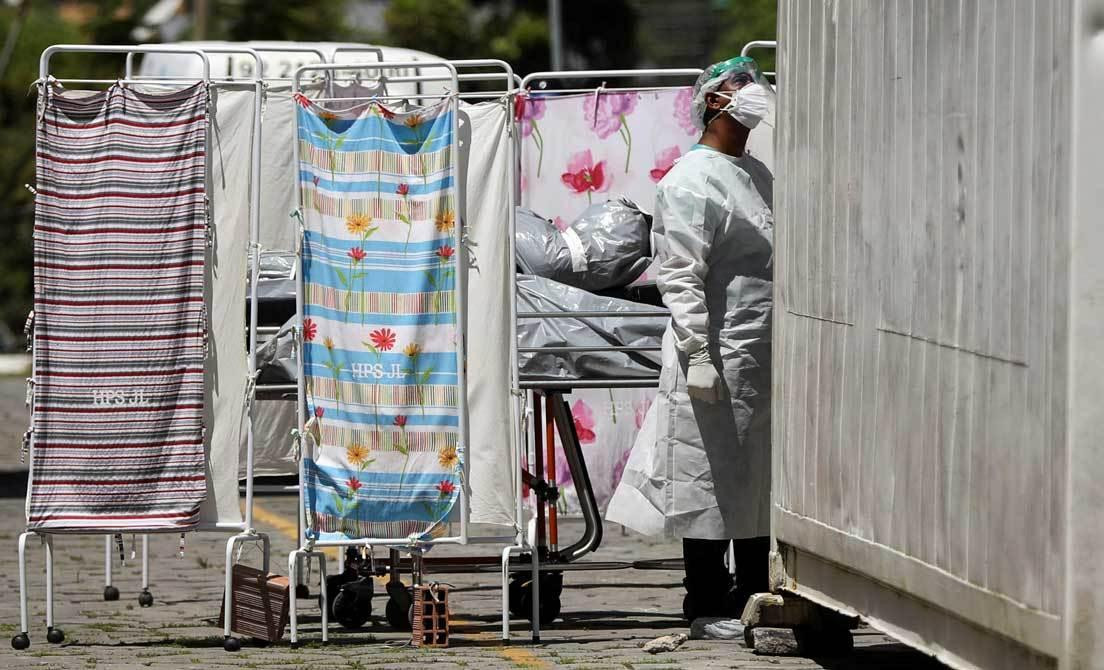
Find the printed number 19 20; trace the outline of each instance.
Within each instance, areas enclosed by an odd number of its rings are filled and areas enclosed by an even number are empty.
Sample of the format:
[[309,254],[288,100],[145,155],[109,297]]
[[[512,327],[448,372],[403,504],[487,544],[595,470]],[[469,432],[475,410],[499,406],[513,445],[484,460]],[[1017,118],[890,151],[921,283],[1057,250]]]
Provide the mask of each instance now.
[[93,392],[93,403],[98,406],[107,405],[143,405],[147,403],[143,389],[95,389]]

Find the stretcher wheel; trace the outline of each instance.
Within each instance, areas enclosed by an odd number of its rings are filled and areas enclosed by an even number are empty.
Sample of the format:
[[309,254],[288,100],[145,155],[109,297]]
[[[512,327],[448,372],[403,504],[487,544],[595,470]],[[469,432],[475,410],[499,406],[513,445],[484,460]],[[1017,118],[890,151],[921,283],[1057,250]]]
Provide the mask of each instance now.
[[[561,599],[563,584],[563,574],[558,572],[541,573],[540,592],[540,624],[549,624],[559,618],[561,611]],[[532,619],[532,580],[530,574],[523,573],[510,583],[510,612],[519,618]]]
[[331,617],[336,619],[334,605],[335,601],[345,584],[357,579],[356,573],[347,570],[343,572],[335,575],[331,575],[326,578],[326,595],[327,599],[326,606]]
[[331,614],[345,629],[359,629],[371,618],[374,589],[370,576],[345,583],[334,598],[331,607]]
[[48,628],[47,637],[47,641],[52,644],[59,644],[65,640],[65,636],[62,630],[55,627]]
[[238,652],[241,648],[241,641],[235,637],[229,636],[224,639],[224,650],[228,652]]
[[30,640],[27,633],[24,632],[14,636],[11,640],[11,646],[16,650],[26,650],[30,645]]
[[396,630],[409,631],[412,627],[412,618],[413,596],[412,591],[400,582],[390,582],[387,586],[389,597],[385,612],[386,618],[390,626]]
[[139,595],[138,602],[141,607],[152,607],[154,600],[152,594],[147,590],[143,590]]
[[117,587],[109,585],[104,587],[103,598],[106,601],[118,601],[120,597],[120,593]]

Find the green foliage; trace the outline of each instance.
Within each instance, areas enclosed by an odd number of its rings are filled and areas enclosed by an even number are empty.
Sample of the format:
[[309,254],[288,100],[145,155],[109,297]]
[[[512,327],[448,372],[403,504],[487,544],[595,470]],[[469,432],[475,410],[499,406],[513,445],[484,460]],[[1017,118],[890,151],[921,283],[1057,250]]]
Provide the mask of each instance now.
[[[0,40],[8,39],[13,22],[19,22],[14,46],[7,67],[0,75],[0,228],[4,242],[0,247],[0,346],[6,348],[18,344],[3,337],[3,330],[19,333],[31,305],[32,293],[32,257],[33,197],[23,184],[34,184],[34,123],[37,98],[32,85],[38,74],[38,59],[43,49],[52,44],[84,41],[82,33],[59,19],[51,3],[36,3],[24,14],[5,5],[0,5]],[[66,63],[59,58],[59,63],[63,68]]]
[[393,0],[385,12],[386,34],[377,37],[380,42],[421,50],[445,57],[466,57],[474,49],[478,36],[472,32],[470,23],[472,11],[471,3],[466,0]]
[[[721,31],[712,55],[713,62],[726,59],[739,54],[741,48],[750,41],[776,38],[777,0],[728,0],[721,3]],[[758,50],[748,55],[755,58],[765,71],[775,71],[775,58],[773,52],[768,50]]]
[[[385,14],[385,26],[376,34],[367,36],[367,41],[377,44],[410,48],[450,58],[496,58],[507,60],[518,74],[550,69],[550,36],[547,15],[547,0],[517,0],[513,2],[498,0],[392,0]],[[635,33],[636,13],[630,0],[596,0],[589,2],[563,2],[563,21],[565,60],[568,67],[631,67],[637,60]]]
[[235,41],[263,40],[314,41],[342,41],[353,37],[346,23],[346,0],[308,0],[286,1],[260,0],[209,0],[210,14],[207,38]]

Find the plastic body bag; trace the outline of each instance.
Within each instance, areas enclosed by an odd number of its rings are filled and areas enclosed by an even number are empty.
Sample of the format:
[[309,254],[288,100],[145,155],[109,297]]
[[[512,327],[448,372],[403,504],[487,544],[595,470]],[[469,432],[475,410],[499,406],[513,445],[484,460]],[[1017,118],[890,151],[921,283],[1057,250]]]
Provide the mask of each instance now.
[[589,206],[570,227],[560,231],[552,223],[527,209],[519,208],[517,220],[517,262],[523,273],[550,279],[589,291],[598,291],[626,286],[640,276],[649,266],[651,259],[651,217],[625,197]]
[[[607,318],[520,319],[518,325],[518,348],[561,346],[624,346],[659,347],[668,321],[666,317],[625,318],[621,315]],[[523,353],[518,357],[522,376],[555,379],[595,379],[635,377],[653,377],[661,368],[659,351],[637,353],[592,351],[567,353]],[[656,311],[656,307],[611,297],[600,296],[541,277],[518,276],[518,312],[544,312],[599,311],[617,314],[636,311]]]

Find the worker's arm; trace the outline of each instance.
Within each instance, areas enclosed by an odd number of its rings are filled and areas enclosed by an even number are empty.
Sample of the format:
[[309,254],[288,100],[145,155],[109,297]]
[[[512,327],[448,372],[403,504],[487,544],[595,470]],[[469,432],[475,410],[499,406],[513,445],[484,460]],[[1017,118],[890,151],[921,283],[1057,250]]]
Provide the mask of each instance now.
[[710,251],[714,232],[707,220],[708,201],[705,196],[682,186],[664,184],[657,195],[655,219],[661,247],[661,261],[656,281],[664,302],[671,312],[676,347],[689,356],[706,348],[708,339],[709,317],[706,302],[705,287]]

